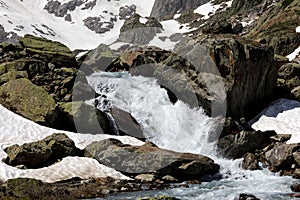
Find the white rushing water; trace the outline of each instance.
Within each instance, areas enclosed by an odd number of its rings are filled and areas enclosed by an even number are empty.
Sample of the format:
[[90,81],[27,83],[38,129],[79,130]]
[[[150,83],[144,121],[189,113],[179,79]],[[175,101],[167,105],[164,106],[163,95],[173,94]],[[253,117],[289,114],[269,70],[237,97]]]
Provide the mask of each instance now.
[[154,78],[147,78],[139,76],[132,76],[127,73],[106,73],[102,72],[93,74],[88,77],[89,84],[95,88],[96,92],[105,95],[108,108],[102,106],[101,109],[109,109],[112,105],[131,113],[138,122],[142,128],[146,137],[160,147],[180,152],[188,152],[205,155],[214,159],[221,166],[220,173],[223,179],[210,182],[205,182],[199,185],[195,185],[190,188],[186,189],[181,188],[157,192],[141,192],[126,194],[119,194],[115,196],[106,197],[109,199],[134,199],[141,196],[165,194],[177,197],[181,199],[233,199],[241,193],[250,193],[262,199],[287,199],[290,192],[290,186],[293,181],[291,177],[281,177],[266,170],[247,171],[240,168],[241,160],[228,160],[218,157],[215,152],[214,143],[208,143],[209,132],[214,130],[215,120],[205,115],[201,108],[196,109],[192,109],[181,101],[177,101],[174,105],[170,102],[166,91],[159,86]]

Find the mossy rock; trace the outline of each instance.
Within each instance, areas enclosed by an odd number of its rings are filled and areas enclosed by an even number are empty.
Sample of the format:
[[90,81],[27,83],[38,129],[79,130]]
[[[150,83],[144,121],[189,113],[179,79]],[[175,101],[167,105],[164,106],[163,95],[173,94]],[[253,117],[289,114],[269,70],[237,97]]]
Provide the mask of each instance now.
[[57,115],[56,108],[56,104],[53,98],[41,87],[32,84],[28,79],[22,78],[20,79],[12,80],[6,83],[0,87],[0,103],[8,109],[17,113],[24,117],[29,119],[37,123],[45,125],[49,125],[53,124],[56,119]]
[[33,179],[25,178],[19,178],[15,179],[9,179],[6,183],[6,193],[10,194],[12,196],[24,199],[31,199],[28,197],[32,197],[32,194],[37,193],[43,185],[42,181]]
[[37,54],[42,57],[49,62],[59,66],[72,67],[76,67],[77,63],[75,58],[73,54],[68,47],[58,42],[53,41],[42,38],[40,38],[30,35],[25,35],[24,37],[20,37],[20,42],[25,49],[26,49],[26,52],[33,55]]

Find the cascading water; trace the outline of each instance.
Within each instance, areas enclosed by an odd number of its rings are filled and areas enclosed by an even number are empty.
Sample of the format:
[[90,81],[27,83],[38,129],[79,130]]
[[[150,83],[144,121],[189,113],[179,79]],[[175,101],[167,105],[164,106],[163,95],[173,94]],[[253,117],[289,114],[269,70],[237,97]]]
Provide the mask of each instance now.
[[[132,76],[127,73],[106,73],[102,72],[93,74],[88,77],[88,82],[101,96],[98,98],[100,103],[98,109],[106,110],[111,107],[115,106],[128,112],[136,119],[142,128],[146,138],[162,148],[168,149],[180,152],[187,152],[205,155],[215,160],[221,167],[220,172],[222,179],[217,181],[205,182],[199,185],[195,185],[186,189],[175,189],[164,191],[148,192],[148,195],[153,195],[162,194],[174,196],[183,199],[233,199],[241,193],[248,193],[253,194],[262,199],[284,199],[288,198],[287,194],[291,193],[290,186],[292,183],[292,178],[288,177],[281,177],[266,170],[247,171],[240,168],[241,160],[227,160],[217,156],[214,143],[208,141],[209,133],[214,130],[216,123],[215,119],[208,117],[201,108],[192,109],[181,101],[177,101],[175,104],[171,103],[166,90],[160,87],[155,78],[148,78],[140,76]],[[123,194],[107,197],[110,199],[135,199],[140,196],[144,196],[146,192],[138,193]]]

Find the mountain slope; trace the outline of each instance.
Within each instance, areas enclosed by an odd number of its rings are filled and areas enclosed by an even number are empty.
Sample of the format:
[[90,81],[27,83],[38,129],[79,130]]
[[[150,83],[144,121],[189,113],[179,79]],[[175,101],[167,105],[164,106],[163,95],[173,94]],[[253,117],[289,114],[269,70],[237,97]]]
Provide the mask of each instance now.
[[136,12],[143,16],[149,16],[154,0],[143,2],[139,0],[127,0],[123,1],[111,0],[74,0],[70,1],[60,0],[52,1],[54,0],[28,0],[22,1],[0,0],[0,21],[6,32],[14,32],[21,36],[25,34],[32,34],[36,36],[43,37],[54,40],[59,41],[63,43],[72,49],[90,49],[95,48],[101,43],[105,42],[110,38],[119,34],[119,31],[125,20],[132,14]]

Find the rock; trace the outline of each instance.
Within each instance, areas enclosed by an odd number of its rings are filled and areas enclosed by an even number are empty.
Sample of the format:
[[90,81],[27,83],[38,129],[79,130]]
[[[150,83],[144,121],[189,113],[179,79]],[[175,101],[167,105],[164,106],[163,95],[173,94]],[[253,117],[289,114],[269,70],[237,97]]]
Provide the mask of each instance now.
[[266,145],[270,143],[270,136],[274,135],[274,132],[246,131],[242,131],[234,135],[229,135],[219,139],[217,143],[217,148],[218,146],[219,151],[225,158],[234,159],[240,158],[242,157],[247,153],[254,153],[255,150],[264,148]]
[[270,166],[272,171],[286,170],[290,170],[292,169],[292,165],[295,164],[293,153],[299,150],[300,148],[299,144],[282,144],[278,146],[277,146],[270,150],[265,153],[265,157]]
[[69,48],[62,44],[58,42],[52,41],[46,39],[40,38],[30,35],[25,35],[24,37],[20,37],[20,41],[21,45],[25,48],[27,53],[34,55],[37,54],[41,56],[46,60],[51,63],[55,63],[57,65],[68,67],[77,67],[77,63],[75,58],[71,51],[70,52]]
[[291,185],[291,190],[294,192],[300,192],[300,184],[298,183],[293,183],[295,184]]
[[140,174],[136,176],[135,179],[136,180],[138,180],[142,182],[151,182],[155,181],[155,175],[151,174]]
[[208,174],[214,174],[218,172],[219,166],[211,159],[207,157],[199,155],[184,153],[179,153],[162,149],[148,145],[142,146],[131,146],[122,144],[119,140],[113,139],[108,139],[101,141],[92,143],[85,148],[85,156],[94,158],[103,164],[129,175],[136,176],[136,174],[147,173],[155,174],[159,177],[162,177],[166,175],[170,175],[177,179],[181,180],[200,179],[201,176]]
[[173,18],[174,15],[179,11],[183,12],[188,10],[195,9],[201,5],[202,5],[208,2],[208,0],[190,0],[186,1],[168,0],[162,1],[156,0],[153,6],[150,17],[154,17],[160,21],[161,21]]
[[52,164],[67,156],[82,156],[82,151],[77,148],[72,140],[68,138],[65,134],[54,134],[49,136],[42,140],[37,142],[27,143],[20,146],[18,145],[14,145],[4,149],[8,156],[5,161],[8,164],[14,166],[19,165],[23,165],[27,168],[39,168],[51,165]]
[[131,17],[127,19],[123,25],[120,30],[121,32],[119,36],[119,40],[126,43],[137,44],[147,44],[155,37],[156,33],[160,33],[162,28],[163,28],[161,24],[154,18],[148,18],[146,22],[141,24],[140,20],[141,16],[137,14],[135,14],[131,16]]
[[300,101],[300,86],[293,88],[293,91],[292,89],[291,93],[294,97],[296,100]]
[[141,128],[134,118],[131,115],[131,114],[120,109],[116,108],[112,108],[111,111],[112,117],[113,117],[118,128],[119,134],[122,135],[126,135],[131,136],[137,138],[141,140],[145,140],[145,137]]
[[22,78],[20,79],[12,80],[6,83],[0,87],[0,103],[4,106],[10,110],[15,112],[26,118],[31,120],[37,123],[50,126],[55,124],[57,119],[57,111],[56,104],[52,97],[42,88],[32,84],[29,80]]
[[249,194],[243,194],[245,193],[241,194],[240,194],[237,200],[261,200],[253,195]]
[[163,176],[162,179],[163,181],[173,183],[180,181],[172,176],[168,175],[165,176]]
[[300,74],[300,64],[296,63],[289,63],[282,65],[283,66],[279,69],[278,76],[278,81],[277,81],[279,89],[280,94],[289,98],[292,98],[296,100],[300,101],[300,92],[299,94],[300,88],[300,78],[299,80]]
[[259,169],[258,160],[254,154],[250,153],[247,153],[244,155],[244,159],[242,164],[242,168],[248,170],[255,170]]
[[43,185],[43,182],[39,180],[32,179],[26,178],[20,178],[16,179],[9,179],[6,183],[6,193],[18,198],[40,198],[35,194],[39,193],[40,190]]
[[72,102],[60,103],[59,105],[61,112],[61,119],[62,123],[58,127],[65,130],[71,130],[77,132],[83,133],[100,134],[112,134],[116,132],[110,119],[107,114],[99,110],[93,106],[87,104],[81,101],[76,101]]
[[59,102],[72,101],[72,89],[77,73],[78,64],[73,54],[67,47],[60,43],[27,35],[20,38],[21,45],[11,45],[0,44],[0,48],[4,48],[0,56],[4,56],[6,58],[1,60],[0,67],[0,85],[1,85],[13,79],[24,78],[29,79],[34,84],[42,87],[53,97],[55,101]]
[[145,197],[139,198],[136,200],[180,200],[180,199],[172,197],[166,196],[161,196],[157,197]]
[[[148,77],[155,77],[159,83],[173,92],[177,98],[186,103],[192,108],[202,106],[207,112],[213,116],[225,115],[226,110],[228,115],[237,121],[244,116],[247,121],[272,101],[276,86],[278,69],[277,66],[272,48],[267,47],[236,36],[228,35],[210,35],[208,36],[199,36],[196,42],[202,46],[194,45],[195,41],[183,40],[175,46],[174,53],[157,48],[138,48],[126,53],[126,59],[122,55],[112,63],[107,69],[107,71],[115,71],[126,70],[135,75],[142,75]],[[259,80],[267,80],[263,82]]]

